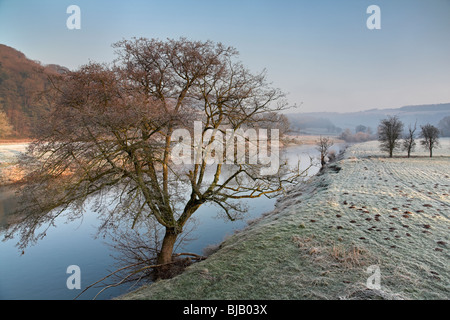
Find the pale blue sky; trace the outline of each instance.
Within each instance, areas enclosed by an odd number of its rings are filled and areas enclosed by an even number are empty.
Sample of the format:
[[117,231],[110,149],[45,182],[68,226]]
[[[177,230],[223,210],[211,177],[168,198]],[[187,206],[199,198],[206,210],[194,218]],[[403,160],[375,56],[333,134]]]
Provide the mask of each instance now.
[[[46,63],[57,63],[73,69],[90,61],[109,62],[114,58],[111,44],[124,38],[143,37],[164,39],[183,36],[195,40],[212,40],[236,47],[244,64],[255,72],[267,68],[269,80],[276,86],[287,92],[290,103],[303,104],[297,112],[330,111],[340,112],[379,108],[400,107],[406,105],[450,102],[450,0],[340,0],[277,0],[155,0],[151,1],[137,0],[120,1],[116,0],[0,0],[0,42],[22,51],[28,58]],[[73,3],[81,8],[81,30],[67,30],[67,7]],[[381,9],[381,30],[367,30],[367,6],[377,4]]]

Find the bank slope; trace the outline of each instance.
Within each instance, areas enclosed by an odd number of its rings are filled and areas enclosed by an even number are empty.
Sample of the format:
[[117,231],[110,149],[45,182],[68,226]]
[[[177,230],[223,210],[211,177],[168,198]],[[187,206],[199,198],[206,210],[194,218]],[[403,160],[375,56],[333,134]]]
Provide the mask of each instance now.
[[[220,249],[203,262],[192,265],[181,275],[169,280],[163,280],[120,297],[120,299],[376,299],[449,299],[450,275],[449,267],[450,191],[450,178],[447,171],[450,166],[449,148],[450,144],[447,139],[435,158],[429,160],[423,152],[411,160],[399,157],[390,159],[379,153],[376,142],[355,145],[349,148],[343,158],[329,168],[322,174],[311,179],[308,184],[291,191],[284,199],[279,202],[276,209],[223,242]],[[367,290],[367,280],[374,274],[366,272],[370,266],[378,266],[380,273],[380,288]]]

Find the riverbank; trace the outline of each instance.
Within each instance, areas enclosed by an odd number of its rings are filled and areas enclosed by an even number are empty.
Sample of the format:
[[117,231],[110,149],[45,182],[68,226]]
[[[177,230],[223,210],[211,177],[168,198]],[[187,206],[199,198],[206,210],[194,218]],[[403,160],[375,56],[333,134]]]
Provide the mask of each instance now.
[[[92,283],[97,281],[119,267],[118,263],[122,266],[129,263],[118,249],[114,249],[117,239],[121,238],[121,231],[127,233],[131,231],[124,226],[123,230],[112,230],[106,238],[94,236],[104,221],[98,214],[87,207],[82,220],[66,221],[67,214],[62,215],[54,221],[54,227],[49,228],[46,233],[48,235],[33,246],[26,248],[24,256],[16,247],[18,237],[0,242],[0,260],[6,263],[0,263],[0,299],[72,299],[80,293],[66,288],[66,274],[60,270],[66,270],[68,265],[74,264],[79,265],[82,271],[82,289]],[[220,209],[212,205],[206,205],[201,207],[185,229],[189,231],[184,235],[190,240],[182,242],[178,248],[178,252],[190,252],[202,255],[208,245],[213,251],[223,239],[246,226],[246,220],[229,221]],[[2,227],[10,223],[15,211],[15,184],[0,188],[0,239],[3,240]],[[309,163],[310,156],[317,158],[318,153],[314,146],[303,145],[286,148],[286,155],[289,164],[296,165],[300,159],[302,169]],[[276,199],[258,198],[245,201],[249,209],[246,215],[246,219],[254,219],[260,217],[263,212],[267,212],[273,210]],[[135,290],[138,286],[132,282],[106,290],[99,295],[96,299],[111,299],[131,290],[130,285]],[[99,291],[93,288],[85,292],[80,299],[92,299]],[[315,174],[319,168],[313,166],[308,172],[309,176]],[[39,279],[34,279],[30,282],[29,277],[39,272]],[[342,146],[334,145],[334,149],[337,154]]]
[[[219,249],[206,260],[188,267],[184,273],[172,279],[160,281],[120,297],[120,299],[340,299],[449,299],[450,275],[449,265],[450,193],[450,178],[447,173],[450,163],[450,141],[442,139],[442,148],[436,150],[436,156],[430,160],[422,150],[410,159],[399,157],[389,159],[379,152],[377,142],[370,142],[351,146],[340,160],[302,186],[293,190],[278,203],[275,210],[250,223],[247,228],[236,233],[221,244]],[[373,278],[373,270],[380,270],[380,286],[375,289],[367,289],[367,281]]]
[[[19,167],[18,162],[20,155],[25,152],[31,140],[23,139],[15,139],[4,140],[0,139],[0,186],[10,185],[20,183],[25,175],[25,172]],[[300,146],[315,146],[320,137],[321,136],[300,136],[290,135],[285,137],[281,142],[281,146],[285,148]],[[343,144],[344,142],[335,138],[332,138],[333,144],[338,145]]]
[[[308,145],[312,146],[316,146],[321,136],[317,135],[285,135],[282,140],[282,145],[287,147],[290,146]],[[336,145],[337,144],[343,144],[346,142],[343,140],[341,140],[336,137],[332,136],[329,136],[330,140]]]
[[29,142],[23,141],[0,141],[0,186],[11,185],[20,182],[23,178],[25,174],[22,169],[20,169],[18,164],[19,158],[25,152]]

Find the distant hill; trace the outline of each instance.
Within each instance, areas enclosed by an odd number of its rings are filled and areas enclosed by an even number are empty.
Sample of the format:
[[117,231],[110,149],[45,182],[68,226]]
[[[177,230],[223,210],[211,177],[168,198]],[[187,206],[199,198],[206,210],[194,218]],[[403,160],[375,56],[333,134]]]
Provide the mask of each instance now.
[[48,108],[45,103],[37,99],[39,93],[49,88],[50,84],[48,80],[48,75],[62,73],[69,69],[56,65],[43,66],[37,61],[33,61],[29,59],[22,53],[13,48],[0,43],[0,112],[4,111],[8,121],[13,128],[13,132],[11,136],[17,138],[24,138],[28,137],[34,124]]
[[315,134],[319,133],[324,134],[337,134],[347,128],[354,131],[357,126],[361,125],[371,128],[375,133],[381,119],[389,115],[397,115],[404,123],[406,127],[410,124],[414,124],[417,120],[417,126],[423,125],[427,123],[437,126],[439,122],[445,117],[450,115],[450,102],[443,104],[435,104],[425,105],[405,106],[400,108],[384,109],[373,109],[365,111],[345,113],[327,112],[286,114],[293,128],[304,133],[308,133]]

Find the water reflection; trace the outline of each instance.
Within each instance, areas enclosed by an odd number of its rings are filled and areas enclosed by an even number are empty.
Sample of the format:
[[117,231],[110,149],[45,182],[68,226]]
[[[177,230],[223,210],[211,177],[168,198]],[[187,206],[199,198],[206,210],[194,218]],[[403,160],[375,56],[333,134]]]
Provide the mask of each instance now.
[[[67,277],[66,270],[69,265],[78,265],[81,270],[81,287],[85,288],[116,269],[125,262],[123,252],[117,249],[117,240],[121,237],[120,232],[130,235],[130,230],[119,230],[114,234],[106,234],[99,238],[95,237],[102,222],[95,212],[86,210],[82,220],[68,222],[62,217],[58,217],[55,222],[56,227],[49,229],[46,237],[33,246],[27,248],[22,255],[15,245],[19,241],[15,238],[0,243],[0,299],[72,299],[79,294],[79,290],[69,290],[66,286]],[[191,231],[184,236],[187,240],[179,244],[177,252],[191,252],[202,256],[205,246],[220,243],[225,237],[246,226],[246,221],[259,217],[261,214],[273,210],[276,199],[263,198],[246,200],[249,209],[244,219],[232,222],[226,219],[220,218],[218,209],[212,205],[204,205],[194,214],[195,218],[186,229]],[[301,160],[301,166],[304,170],[309,164],[310,156],[317,157],[317,152],[313,146],[298,146],[287,148],[286,156],[291,164]],[[14,201],[13,190],[2,188],[0,192],[0,224],[5,222],[14,207]],[[99,295],[96,299],[110,299],[130,290],[130,284],[110,288]],[[80,299],[92,299],[100,289],[92,288],[84,293]],[[319,171],[319,166],[313,166],[307,174],[312,175]],[[149,259],[152,251],[142,251],[143,255]],[[332,148],[338,152],[341,145],[336,145]],[[141,235],[146,239],[151,238],[147,235]],[[4,238],[1,230],[0,238]]]

